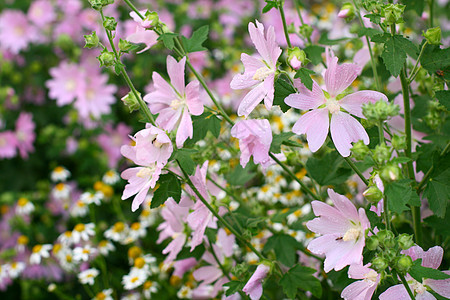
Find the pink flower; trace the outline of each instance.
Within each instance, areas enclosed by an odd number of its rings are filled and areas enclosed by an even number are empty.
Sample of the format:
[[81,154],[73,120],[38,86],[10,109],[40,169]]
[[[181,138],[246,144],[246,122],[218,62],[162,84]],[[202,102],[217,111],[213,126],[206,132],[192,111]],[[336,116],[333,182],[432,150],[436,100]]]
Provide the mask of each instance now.
[[[450,279],[439,280],[429,279],[424,279],[423,282],[418,282],[408,274],[404,276],[411,290],[414,294],[416,299],[430,300],[436,299],[431,293],[427,291],[427,287],[431,289],[438,294],[446,298],[450,298]],[[435,246],[424,252],[420,246],[414,246],[409,249],[401,252],[411,257],[413,261],[418,259],[422,259],[421,266],[429,268],[438,269],[442,261],[444,250],[439,246]],[[401,300],[410,298],[403,284],[399,284],[391,287],[381,294],[379,298],[381,300],[396,299]],[[450,275],[450,271],[445,271],[443,272]]]
[[250,158],[253,154],[253,159],[256,164],[262,163],[263,164],[270,160],[269,151],[272,140],[272,134],[270,124],[267,119],[263,119],[259,120],[243,120],[236,123],[231,130],[231,135],[234,137],[239,139],[239,145],[241,152],[240,163],[244,169]]
[[80,66],[72,63],[65,62],[61,62],[57,67],[51,68],[49,72],[52,78],[46,82],[46,85],[49,90],[49,97],[55,99],[58,106],[61,106],[69,104],[81,94],[81,90],[83,89],[85,84],[84,79],[85,74],[84,73]]
[[188,137],[192,138],[193,134],[193,129],[191,115],[199,115],[203,113],[203,105],[199,97],[199,81],[191,81],[186,87],[185,84],[185,65],[186,59],[184,56],[178,63],[172,56],[167,56],[167,69],[170,79],[170,83],[166,82],[158,73],[153,72],[153,79],[155,91],[145,95],[144,99],[149,105],[150,110],[154,115],[159,113],[156,122],[161,128],[170,132],[177,127],[176,140],[177,147],[181,148],[183,144]]
[[48,24],[52,22],[56,19],[56,14],[53,5],[47,0],[38,0],[40,1],[35,1],[31,4],[27,14],[29,19],[35,24],[39,27],[41,28]]
[[0,158],[10,158],[15,157],[17,152],[16,147],[18,143],[18,141],[15,134],[11,131],[3,131],[5,132],[0,132]]
[[365,243],[365,231],[371,226],[362,207],[358,211],[350,200],[344,196],[336,193],[332,189],[328,189],[328,194],[334,204],[334,207],[319,201],[313,201],[312,206],[314,213],[318,217],[306,223],[309,230],[322,235],[310,242],[307,248],[314,254],[325,255],[324,269],[327,273],[332,269],[338,271],[351,264],[361,264],[363,259],[362,253]]
[[36,137],[34,130],[36,126],[32,120],[32,113],[24,113],[22,112],[19,117],[16,121],[16,128],[15,132],[17,139],[17,144],[20,154],[22,158],[28,158],[28,153],[34,151],[33,143]]
[[146,124],[146,129],[141,130],[135,135],[136,147],[136,158],[138,161],[142,161],[150,163],[156,162],[158,166],[163,167],[167,162],[171,155],[173,151],[173,147],[170,139],[164,131],[150,124]]
[[105,131],[106,132],[99,135],[97,140],[100,147],[104,150],[108,157],[108,166],[111,168],[116,168],[117,164],[122,157],[120,150],[121,146],[128,142],[128,136],[131,132],[131,128],[123,123],[119,123],[114,129],[113,124],[109,123],[104,127]]
[[0,15],[0,41],[1,39],[0,49],[8,50],[13,54],[18,54],[22,50],[26,49],[31,42],[38,40],[39,36],[37,29],[31,25],[30,25],[26,16],[22,11],[16,10],[4,10]]
[[349,278],[356,279],[362,279],[362,280],[354,282],[346,287],[341,293],[341,297],[346,300],[370,300],[377,287],[380,280],[380,275],[374,270],[369,268],[370,264],[364,265],[366,266],[361,265],[351,264],[348,272]]
[[260,264],[255,271],[247,283],[244,287],[242,291],[246,293],[250,298],[251,300],[255,300],[259,299],[262,295],[263,288],[262,287],[262,281],[268,274],[270,270],[270,267],[264,264]]
[[266,108],[270,110],[273,104],[274,92],[274,85],[275,73],[277,69],[277,61],[282,51],[275,41],[275,32],[272,26],[268,28],[266,39],[264,36],[264,26],[256,20],[256,26],[250,22],[248,27],[251,39],[261,57],[257,59],[242,52],[241,59],[245,68],[245,73],[234,76],[230,84],[232,89],[244,89],[251,88],[251,90],[242,100],[237,111],[239,116],[248,116],[263,98]]
[[137,52],[139,54],[149,49],[154,45],[157,43],[158,35],[153,31],[144,29],[144,28],[140,26],[136,26],[136,29],[134,33],[130,35],[125,39],[129,41],[129,42],[138,44],[141,43],[145,44],[146,46],[145,48]]
[[326,91],[322,90],[314,80],[312,91],[308,90],[298,79],[294,83],[300,92],[289,95],[285,100],[285,103],[292,107],[303,110],[312,109],[300,117],[291,130],[297,134],[306,134],[309,147],[311,151],[316,152],[323,144],[327,138],[329,129],[331,132],[331,137],[339,153],[347,158],[350,154],[351,143],[359,140],[363,140],[365,144],[369,144],[369,138],[363,127],[356,119],[349,115],[350,113],[358,117],[363,118],[362,109],[362,105],[368,102],[375,102],[381,99],[387,101],[387,97],[383,94],[375,91],[359,91],[345,96],[341,99],[337,98],[355,80],[360,69],[356,64],[347,64],[337,65],[338,58],[334,56],[331,50],[327,50],[327,61],[328,69],[326,69],[324,76]]

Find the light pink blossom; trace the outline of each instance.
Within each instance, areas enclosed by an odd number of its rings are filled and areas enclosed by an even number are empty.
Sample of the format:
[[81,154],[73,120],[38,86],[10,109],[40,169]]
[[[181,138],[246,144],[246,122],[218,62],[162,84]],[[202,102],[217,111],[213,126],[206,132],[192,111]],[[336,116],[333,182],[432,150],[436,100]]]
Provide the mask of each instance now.
[[242,290],[244,292],[249,296],[251,300],[257,300],[261,298],[263,289],[262,286],[262,280],[266,278],[266,277],[270,271],[270,267],[264,264],[260,264],[255,271],[251,277]]
[[17,145],[20,154],[22,158],[27,158],[30,152],[34,151],[33,143],[36,137],[34,130],[36,126],[32,120],[32,113],[26,113],[22,112],[19,117],[16,121],[16,127],[15,132],[17,139]]
[[272,134],[270,124],[267,119],[262,119],[260,120],[243,120],[236,123],[231,130],[231,135],[234,137],[239,139],[239,145],[241,152],[240,163],[244,169],[251,156],[256,164],[262,163],[263,164],[270,160],[269,153],[270,146],[272,142]]
[[150,124],[146,124],[146,129],[141,130],[135,135],[136,147],[136,158],[138,161],[142,161],[150,163],[156,162],[158,166],[163,167],[167,162],[173,151],[172,143],[170,139],[164,131]]
[[85,84],[84,79],[85,74],[84,73],[80,66],[76,64],[65,61],[61,63],[56,67],[51,68],[49,72],[52,78],[46,82],[46,85],[49,90],[49,97],[56,100],[57,105],[61,106],[69,104],[80,95],[83,89]]
[[48,0],[39,0],[31,3],[30,7],[27,13],[28,18],[36,25],[41,28],[50,23],[54,21],[57,17],[52,3]]
[[380,276],[377,272],[370,268],[370,264],[365,265],[361,265],[351,264],[348,273],[349,278],[354,279],[361,279],[363,280],[353,282],[344,289],[341,294],[341,297],[346,300],[370,300],[377,287],[380,280]]
[[267,31],[266,38],[264,35],[264,25],[260,23],[256,20],[256,25],[250,22],[248,27],[251,39],[260,55],[258,58],[242,53],[241,60],[244,65],[245,70],[243,74],[239,74],[235,75],[230,84],[232,89],[246,89],[251,88],[250,92],[243,98],[239,106],[238,111],[238,116],[248,116],[263,98],[266,108],[270,110],[272,106],[274,97],[274,81],[277,68],[277,61],[282,51],[275,41],[275,32],[272,26]]
[[137,44],[142,43],[146,45],[147,46],[143,49],[137,52],[139,54],[149,49],[154,45],[157,43],[158,35],[158,34],[151,30],[147,30],[144,28],[140,26],[136,26],[135,32],[126,38],[129,42]]
[[17,153],[17,149],[16,148],[18,143],[16,135],[11,131],[3,131],[5,132],[0,132],[0,158],[10,158],[15,157]]
[[312,201],[312,208],[317,218],[305,223],[309,230],[322,235],[309,243],[307,247],[312,253],[326,256],[324,267],[325,272],[332,270],[338,271],[351,264],[361,264],[363,259],[362,253],[365,243],[365,231],[371,226],[362,207],[358,211],[350,200],[344,196],[336,193],[332,189],[328,189],[328,194],[334,205],[334,207],[319,201]]
[[149,105],[150,110],[154,114],[159,114],[156,120],[156,122],[161,128],[170,132],[177,127],[176,140],[176,145],[180,149],[188,137],[192,138],[193,134],[193,129],[191,115],[199,115],[203,113],[203,105],[199,97],[199,81],[191,81],[186,87],[185,84],[185,67],[186,59],[184,56],[178,63],[172,56],[167,56],[167,69],[170,79],[170,83],[163,79],[158,73],[154,72],[152,76],[155,90],[149,94],[145,95],[144,99]]
[[11,10],[5,9],[0,15],[0,49],[7,50],[14,54],[18,54],[22,50],[26,49],[30,43],[37,41],[39,39],[39,35],[37,29],[30,24],[26,16],[22,11],[16,10]]
[[324,77],[326,91],[321,89],[318,84],[314,81],[312,91],[308,89],[298,80],[294,81],[299,93],[290,94],[285,100],[285,103],[292,107],[303,110],[310,110],[300,117],[291,130],[297,134],[306,134],[309,147],[311,151],[316,152],[324,143],[330,130],[332,139],[338,152],[344,157],[348,157],[350,154],[351,143],[362,139],[366,146],[369,142],[369,138],[363,127],[356,119],[349,115],[349,113],[364,119],[362,112],[362,105],[369,102],[373,103],[381,99],[387,101],[387,97],[383,94],[375,91],[366,90],[353,93],[345,96],[341,99],[337,98],[355,80],[360,69],[356,64],[346,64],[338,65],[338,58],[334,56],[331,50],[327,50],[327,63],[328,67],[325,72]]

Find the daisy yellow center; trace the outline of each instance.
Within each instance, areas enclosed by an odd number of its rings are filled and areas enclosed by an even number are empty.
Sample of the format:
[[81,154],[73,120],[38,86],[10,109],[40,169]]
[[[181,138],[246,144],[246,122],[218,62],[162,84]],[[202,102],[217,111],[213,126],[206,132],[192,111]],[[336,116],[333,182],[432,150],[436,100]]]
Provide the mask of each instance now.
[[29,201],[25,198],[21,198],[18,200],[18,204],[17,202],[18,206],[24,207],[22,206],[25,206],[28,202]]
[[347,231],[343,237],[343,240],[346,241],[356,241],[359,237],[361,233],[361,230],[358,228],[352,228],[348,230]]
[[17,242],[17,243],[21,245],[25,245],[28,244],[29,239],[27,239],[29,238],[23,235],[22,235],[18,237]]
[[39,253],[41,251],[42,247],[42,245],[35,245],[32,250],[33,253]]
[[61,191],[65,189],[65,184],[61,183],[59,183],[54,187],[59,191]]
[[109,177],[114,177],[116,173],[114,172],[116,171],[110,170],[106,172],[106,175]]
[[270,75],[274,73],[274,70],[272,70],[264,66],[264,67],[257,69],[252,78],[253,79],[258,81],[262,81]]
[[55,168],[54,171],[54,172],[58,173],[62,173],[64,170],[64,168],[60,166],[59,166]]
[[149,177],[153,174],[155,170],[154,167],[144,167],[140,169],[136,175],[137,177],[144,178]]
[[153,282],[151,281],[146,281],[144,284],[144,289],[147,289],[153,286]]
[[140,227],[140,223],[136,222],[132,224],[131,227],[132,230],[136,230],[140,229],[141,225]]
[[106,295],[102,292],[101,292],[97,294],[96,299],[101,300],[102,300],[106,299]]
[[337,100],[336,100],[332,98],[331,99],[327,99],[326,106],[330,113],[333,114],[338,113],[340,110],[340,106]]
[[141,257],[139,257],[135,259],[134,264],[135,267],[140,269],[144,267],[145,263],[145,259]]
[[125,226],[123,222],[119,222],[115,223],[113,230],[116,232],[122,232],[125,228]]
[[131,284],[132,283],[134,283],[139,280],[139,277],[136,276],[130,279]]
[[77,224],[74,228],[75,231],[80,232],[84,231],[85,229],[85,225],[83,224]]

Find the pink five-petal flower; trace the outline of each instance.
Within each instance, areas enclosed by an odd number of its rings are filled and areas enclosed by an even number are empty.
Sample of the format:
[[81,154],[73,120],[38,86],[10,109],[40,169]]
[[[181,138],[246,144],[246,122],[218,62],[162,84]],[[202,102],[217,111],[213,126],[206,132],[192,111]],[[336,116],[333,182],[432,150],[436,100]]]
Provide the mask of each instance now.
[[307,248],[314,254],[325,255],[324,270],[328,272],[333,269],[338,271],[351,264],[361,264],[363,258],[362,253],[365,243],[365,230],[369,228],[370,224],[363,208],[357,209],[349,199],[342,195],[335,193],[332,189],[328,189],[328,194],[334,205],[334,207],[319,201],[313,201],[312,206],[314,213],[317,217],[306,224],[309,230],[322,235],[310,242]]
[[362,264],[358,265],[354,264],[350,266],[348,273],[349,278],[356,279],[362,279],[362,280],[354,282],[346,287],[341,293],[341,297],[346,300],[368,300],[372,299],[372,295],[377,287],[380,280],[380,275],[374,270],[369,268],[371,264],[363,265]]
[[264,164],[270,160],[269,151],[272,140],[272,134],[270,124],[267,119],[263,119],[259,120],[243,120],[236,123],[231,130],[231,135],[234,137],[239,139],[239,145],[241,152],[240,163],[244,168],[253,154],[253,159],[256,164],[260,163]]
[[262,295],[263,288],[262,287],[262,281],[268,274],[270,270],[270,267],[264,264],[260,264],[244,287],[242,291],[246,293],[250,298],[252,300],[259,300]]
[[0,132],[0,158],[10,158],[15,157],[17,153],[17,149],[16,148],[18,144],[18,141],[16,135],[11,131],[3,131],[5,132]]
[[317,151],[325,141],[329,131],[331,132],[331,137],[338,151],[342,156],[346,157],[350,155],[351,143],[362,139],[365,144],[369,144],[369,138],[363,126],[355,119],[350,114],[363,118],[362,111],[362,105],[369,102],[373,103],[381,99],[387,102],[387,98],[384,94],[374,91],[359,91],[345,96],[338,101],[336,97],[342,93],[356,78],[360,69],[356,64],[347,64],[337,65],[338,58],[334,56],[331,50],[327,50],[327,59],[328,67],[325,72],[324,77],[326,94],[314,80],[313,83],[312,92],[302,84],[300,80],[295,80],[294,83],[299,92],[290,95],[285,99],[285,103],[290,106],[302,110],[311,110],[300,117],[293,127],[292,131],[297,134],[306,134],[309,147],[313,152]]
[[147,46],[143,49],[137,52],[137,54],[139,54],[149,49],[154,45],[157,43],[158,36],[156,32],[149,30],[147,30],[140,26],[136,26],[136,28],[135,33],[134,33],[130,35],[125,39],[129,41],[129,42],[137,44],[142,43],[146,45]]
[[199,81],[192,81],[186,87],[184,78],[186,58],[184,56],[178,63],[172,56],[167,56],[167,68],[170,79],[170,83],[166,82],[158,73],[153,72],[154,91],[144,96],[144,100],[148,103],[150,109],[153,114],[159,113],[156,122],[161,128],[170,132],[177,127],[176,142],[177,147],[181,148],[188,137],[192,138],[193,134],[193,129],[191,115],[199,115],[203,113],[203,105],[200,99],[199,85]]
[[274,92],[274,83],[277,61],[282,51],[275,41],[275,32],[274,27],[270,26],[265,37],[264,34],[264,26],[256,20],[256,25],[250,22],[248,27],[251,39],[260,55],[259,59],[244,53],[241,56],[241,60],[244,65],[245,70],[243,74],[235,75],[229,86],[233,89],[244,89],[251,88],[251,90],[242,100],[238,108],[238,116],[248,116],[263,98],[266,108],[270,110],[273,104]]
[[173,147],[170,139],[164,131],[150,124],[146,124],[146,129],[141,130],[135,135],[136,147],[136,160],[139,161],[150,163],[156,162],[158,166],[163,167],[167,162],[173,151]]
[[[428,279],[424,279],[423,282],[418,282],[408,274],[404,276],[411,290],[414,294],[416,299],[429,300],[436,299],[431,293],[427,291],[427,287],[432,289],[435,292],[443,297],[450,298],[450,279],[438,280]],[[409,249],[401,252],[411,257],[413,261],[418,259],[422,259],[421,265],[424,267],[436,269],[439,267],[442,261],[444,250],[439,246],[435,246],[425,251],[419,246],[414,246]],[[379,300],[398,299],[410,299],[409,295],[402,283],[391,287],[381,294]],[[447,274],[450,274],[450,271],[443,271]]]

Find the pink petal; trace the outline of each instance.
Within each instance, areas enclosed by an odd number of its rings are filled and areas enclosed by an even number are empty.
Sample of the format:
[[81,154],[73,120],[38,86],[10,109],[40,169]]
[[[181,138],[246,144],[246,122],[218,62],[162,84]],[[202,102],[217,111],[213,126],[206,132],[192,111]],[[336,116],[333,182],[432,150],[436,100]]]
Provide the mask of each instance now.
[[264,98],[264,103],[266,108],[269,110],[272,108],[274,96],[274,74],[271,74],[263,81],[263,85],[266,92],[266,94]]
[[183,110],[179,109],[175,110],[170,107],[166,107],[166,108],[159,112],[159,114],[156,120],[156,122],[159,126],[165,130],[169,131],[169,132],[173,130],[175,126],[180,119]]
[[301,116],[299,120],[295,124],[292,129],[293,132],[297,134],[306,134],[309,148],[312,152],[316,152],[322,146],[326,139],[328,134],[329,123],[328,108],[323,108],[321,109],[316,109],[308,112]]
[[260,59],[256,58],[245,53],[242,53],[241,56],[241,60],[244,65],[245,71],[245,73],[253,73],[257,71],[257,70],[266,66]]
[[290,94],[289,96],[285,98],[284,102],[288,105],[295,108],[302,110],[316,109],[316,108],[325,103],[325,98],[322,90],[317,83],[313,80],[313,87],[312,92],[301,84],[299,85],[298,90],[299,88],[299,93]]
[[200,94],[199,89],[199,82],[197,81],[191,81],[186,87],[185,94],[186,92],[186,101],[190,114],[195,115],[197,116],[202,114],[204,110],[203,104],[199,98]]
[[372,297],[374,291],[376,287],[375,283],[372,287],[371,283],[362,280],[360,281],[356,281],[349,285],[342,291],[341,296],[343,299],[348,300],[370,300]]
[[348,157],[350,154],[350,150],[352,147],[352,142],[356,142],[362,139],[365,145],[369,144],[369,138],[363,126],[355,119],[349,115],[343,112],[339,112],[332,115],[330,128],[331,134],[332,139],[339,153],[344,157]]
[[179,234],[176,238],[172,240],[162,252],[162,254],[165,254],[170,253],[167,257],[165,261],[170,262],[176,259],[176,257],[183,247],[186,240],[186,238],[185,234]]
[[364,90],[362,91],[358,91],[352,94],[349,94],[339,101],[340,106],[342,107],[350,113],[361,118],[365,118],[362,113],[362,105],[369,102],[374,103],[381,99],[387,102],[388,98],[383,94],[379,92],[368,90]]
[[400,300],[410,300],[410,297],[407,292],[405,288],[402,284],[398,284],[400,285],[396,285],[389,288],[379,296],[379,300],[393,300],[391,299]]
[[[438,280],[428,279],[424,279],[424,284],[428,285],[431,289],[440,295],[447,298],[450,298],[450,279]],[[445,273],[450,275],[450,271],[442,271]]]
[[327,90],[331,97],[335,97],[345,90],[356,78],[358,74],[359,67],[354,64],[346,64],[338,65],[338,57],[333,57],[328,60],[328,67],[325,72],[324,77],[325,83]]
[[348,221],[342,222],[340,219],[320,216],[322,217],[311,220],[306,223],[307,228],[311,231],[321,235],[330,234],[335,234],[343,236],[349,227]]
[[346,219],[355,220],[359,220],[359,216],[355,206],[354,205],[348,198],[335,192],[331,189],[329,188],[327,191],[329,196],[333,202],[335,206],[346,218]]
[[184,57],[178,62],[172,56],[168,56],[167,59],[167,71],[169,75],[171,83],[178,92],[182,95],[184,94],[185,84],[185,78],[184,80],[185,72],[185,67],[186,57]]
[[203,281],[202,284],[209,284],[213,282],[222,276],[222,272],[218,267],[214,266],[205,266],[200,268],[193,272],[193,274],[194,278],[198,281]]
[[242,100],[238,108],[238,116],[243,116],[243,114],[246,118],[254,109],[264,98],[266,94],[266,91],[263,85],[264,84],[260,84],[251,89],[247,94]]
[[191,118],[189,112],[185,108],[179,125],[178,128],[176,136],[176,142],[177,148],[181,148],[188,137],[192,139],[193,133],[193,127]]

